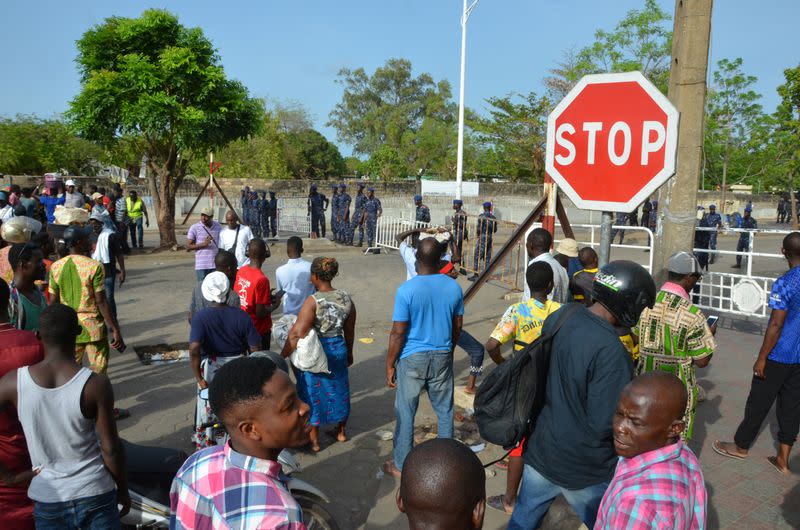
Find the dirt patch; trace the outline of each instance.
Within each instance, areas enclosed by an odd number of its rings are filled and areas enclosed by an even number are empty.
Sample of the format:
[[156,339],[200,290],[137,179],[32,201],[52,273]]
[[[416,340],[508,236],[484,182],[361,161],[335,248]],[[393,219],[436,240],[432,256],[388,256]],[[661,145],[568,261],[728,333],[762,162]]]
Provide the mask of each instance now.
[[189,342],[181,342],[170,344],[162,343],[150,345],[136,345],[135,351],[141,362],[145,365],[175,362],[188,359]]

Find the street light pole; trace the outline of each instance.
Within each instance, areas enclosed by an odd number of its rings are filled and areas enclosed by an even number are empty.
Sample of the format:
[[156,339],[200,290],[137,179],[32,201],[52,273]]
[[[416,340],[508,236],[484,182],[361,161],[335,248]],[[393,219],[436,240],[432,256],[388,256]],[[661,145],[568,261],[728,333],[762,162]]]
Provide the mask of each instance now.
[[461,20],[462,35],[461,48],[460,77],[459,104],[458,139],[457,148],[457,161],[456,190],[455,199],[462,199],[463,157],[464,129],[464,102],[465,68],[466,36],[466,29],[468,18],[472,11],[476,6],[479,0],[474,0],[468,6],[468,0],[463,0],[463,10]]

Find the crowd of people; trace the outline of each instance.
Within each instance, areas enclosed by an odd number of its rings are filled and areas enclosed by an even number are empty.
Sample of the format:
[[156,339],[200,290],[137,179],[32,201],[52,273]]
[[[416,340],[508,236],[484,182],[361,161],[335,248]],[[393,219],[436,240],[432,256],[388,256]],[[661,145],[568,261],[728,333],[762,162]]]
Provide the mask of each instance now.
[[[672,528],[705,528],[707,495],[699,462],[689,447],[703,395],[695,369],[708,366],[716,348],[715,329],[690,296],[704,269],[693,252],[679,252],[668,258],[667,280],[658,290],[649,272],[633,262],[615,261],[599,268],[596,251],[567,238],[554,247],[552,234],[541,228],[532,230],[524,241],[528,260],[522,299],[505,310],[483,343],[463,329],[465,305],[458,279],[467,228],[461,202],[454,201],[453,221],[448,227],[416,229],[396,235],[407,274],[395,294],[385,367],[386,386],[394,392],[395,427],[392,456],[382,471],[401,480],[396,502],[412,528],[481,528],[487,507],[510,514],[509,528],[537,528],[555,497],[561,494],[590,529],[651,528],[655,521],[669,521]],[[194,253],[195,281],[188,309],[190,368],[198,389],[192,438],[196,451],[177,472],[170,497],[174,528],[304,528],[302,511],[282,480],[277,455],[287,447],[320,451],[320,430],[326,426],[333,441],[346,442],[357,313],[355,296],[334,286],[340,265],[333,256],[304,260],[302,238],[288,238],[285,258],[272,283],[262,269],[271,252],[264,239],[230,210],[223,226],[205,209],[187,234],[186,251]],[[130,506],[123,451],[116,425],[128,412],[114,407],[113,388],[106,374],[110,348],[126,349],[114,301],[114,286],[125,282],[124,231],[101,194],[95,198],[87,226],[67,225],[55,245],[48,234],[27,234],[24,241],[4,242],[0,257],[12,275],[0,281],[0,506],[11,528],[117,528]],[[523,352],[541,336],[549,336],[550,367],[542,376],[547,397],[531,431],[497,466],[507,471],[505,492],[487,496],[484,469],[474,453],[454,438],[455,346],[463,348],[471,359],[466,391],[478,390],[485,354],[498,365]],[[800,428],[800,397],[795,325],[800,317],[800,232],[786,235],[781,247],[791,270],[776,281],[770,297],[771,317],[756,363],[744,418],[731,442],[716,441],[713,449],[726,458],[745,459],[771,407],[777,401],[779,449],[768,463],[787,474],[789,455]],[[427,393],[437,417],[437,439],[414,446],[414,422],[422,393]],[[332,228],[342,243],[353,244],[354,230],[362,224],[347,215],[351,199],[340,185],[334,195],[337,212]],[[31,203],[21,189],[12,214],[0,226],[4,239],[19,218],[48,205],[43,196]],[[491,260],[491,203],[487,203],[477,223],[485,260]],[[359,190],[355,204],[365,222],[380,215],[380,202]],[[129,214],[147,211],[134,194],[124,200],[133,247],[142,239]],[[273,312],[291,320],[284,338],[273,336]],[[78,192],[70,185],[55,198],[78,205]],[[430,223],[430,210],[416,197],[417,217]],[[291,361],[291,374],[284,372],[279,357]],[[250,354],[274,350],[276,357]],[[555,324],[568,306],[569,317]]]

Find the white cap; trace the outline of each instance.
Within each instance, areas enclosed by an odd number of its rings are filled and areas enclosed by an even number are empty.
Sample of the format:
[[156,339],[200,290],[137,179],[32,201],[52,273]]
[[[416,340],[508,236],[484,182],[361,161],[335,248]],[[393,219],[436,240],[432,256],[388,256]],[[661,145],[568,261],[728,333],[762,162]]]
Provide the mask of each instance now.
[[65,183],[66,186],[76,186],[76,184],[74,180],[70,179],[68,179]]

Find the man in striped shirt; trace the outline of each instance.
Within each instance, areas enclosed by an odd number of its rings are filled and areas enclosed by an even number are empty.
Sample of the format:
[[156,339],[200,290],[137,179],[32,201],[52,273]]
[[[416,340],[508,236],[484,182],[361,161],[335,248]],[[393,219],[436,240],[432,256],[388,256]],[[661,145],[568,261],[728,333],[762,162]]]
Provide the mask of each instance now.
[[619,458],[614,477],[602,499],[594,529],[599,530],[625,529],[630,530],[641,530],[664,527],[679,530],[699,530],[706,527],[707,495],[699,463],[693,452],[680,438],[684,425],[684,413],[688,397],[686,388],[678,378],[668,373],[657,371],[638,376],[626,386],[620,397],[613,421],[613,433],[615,450]]
[[283,448],[303,446],[309,442],[309,406],[300,400],[289,377],[269,359],[241,357],[224,364],[216,373],[209,387],[209,398],[212,410],[222,421],[231,438],[225,445],[206,448],[196,453],[185,462],[174,479],[170,495],[171,513],[170,529],[200,529],[217,528],[240,529],[258,528],[286,530],[305,530],[300,507],[280,477],[281,465],[276,459]]

